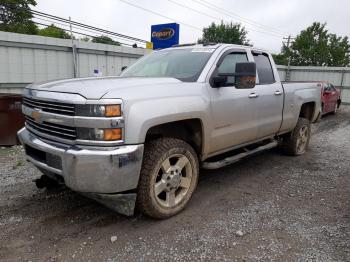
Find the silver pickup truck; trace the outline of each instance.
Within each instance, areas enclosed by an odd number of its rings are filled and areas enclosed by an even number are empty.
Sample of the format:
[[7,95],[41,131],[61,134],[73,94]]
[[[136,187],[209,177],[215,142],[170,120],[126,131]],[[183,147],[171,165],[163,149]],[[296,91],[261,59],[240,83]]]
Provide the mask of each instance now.
[[215,169],[232,163],[250,155],[279,145],[288,155],[301,155],[306,151],[310,138],[310,124],[318,119],[321,111],[320,90],[316,83],[281,83],[274,61],[268,52],[250,47],[224,44],[210,45],[185,45],[154,52],[144,57],[128,68],[118,77],[107,77],[64,80],[31,85],[24,89],[23,110],[26,120],[25,127],[17,133],[25,149],[27,159],[43,172],[42,179],[36,182],[42,186],[44,181],[58,181],[73,190],[82,193],[123,214],[132,215],[136,206],[142,212],[154,218],[166,218],[180,212],[189,201],[197,185],[200,168]]

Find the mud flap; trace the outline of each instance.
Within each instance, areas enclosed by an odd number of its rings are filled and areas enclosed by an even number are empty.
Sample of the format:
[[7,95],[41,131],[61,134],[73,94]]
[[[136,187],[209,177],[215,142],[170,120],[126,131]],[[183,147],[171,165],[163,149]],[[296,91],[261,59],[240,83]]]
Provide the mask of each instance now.
[[129,216],[133,216],[134,214],[136,199],[137,194],[135,193],[123,194],[104,194],[88,193],[84,193],[83,195],[94,200],[111,209],[123,215]]

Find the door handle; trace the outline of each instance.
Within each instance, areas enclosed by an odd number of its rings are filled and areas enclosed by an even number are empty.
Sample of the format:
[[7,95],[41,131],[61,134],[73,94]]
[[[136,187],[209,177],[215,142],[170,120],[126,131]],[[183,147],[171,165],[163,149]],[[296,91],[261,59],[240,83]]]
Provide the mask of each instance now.
[[277,96],[278,95],[282,95],[282,92],[278,90],[277,91],[276,90],[274,94]]
[[252,98],[257,98],[259,95],[255,93],[252,93],[247,97]]

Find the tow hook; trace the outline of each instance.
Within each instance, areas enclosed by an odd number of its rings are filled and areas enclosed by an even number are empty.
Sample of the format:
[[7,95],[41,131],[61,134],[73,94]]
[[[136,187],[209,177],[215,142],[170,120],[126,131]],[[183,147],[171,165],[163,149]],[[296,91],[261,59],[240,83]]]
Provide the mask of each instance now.
[[33,180],[37,188],[41,189],[45,188],[48,189],[52,189],[57,187],[61,184],[59,182],[45,175],[43,175],[38,179]]

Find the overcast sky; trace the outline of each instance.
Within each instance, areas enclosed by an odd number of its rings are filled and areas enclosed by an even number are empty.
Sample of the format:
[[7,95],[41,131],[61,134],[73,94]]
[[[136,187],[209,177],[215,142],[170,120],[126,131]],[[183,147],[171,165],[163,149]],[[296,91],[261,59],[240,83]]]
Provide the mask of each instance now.
[[[175,22],[180,22],[180,43],[195,42],[201,35],[201,29],[213,22],[220,22],[220,20],[236,22],[241,22],[249,32],[248,37],[255,46],[264,48],[274,52],[279,52],[282,44],[282,37],[290,34],[294,36],[315,21],[326,22],[330,32],[335,33],[341,36],[350,35],[350,0],[204,0],[231,13],[226,15],[221,12],[217,12],[214,7],[209,8],[200,4],[201,0],[69,0],[36,0],[38,4],[34,9],[40,11],[67,18],[71,16],[73,20],[120,33],[148,40],[150,39],[150,29],[152,24]],[[129,5],[125,1],[171,18],[171,20],[148,12]],[[176,4],[177,3],[199,11],[199,13]]]

